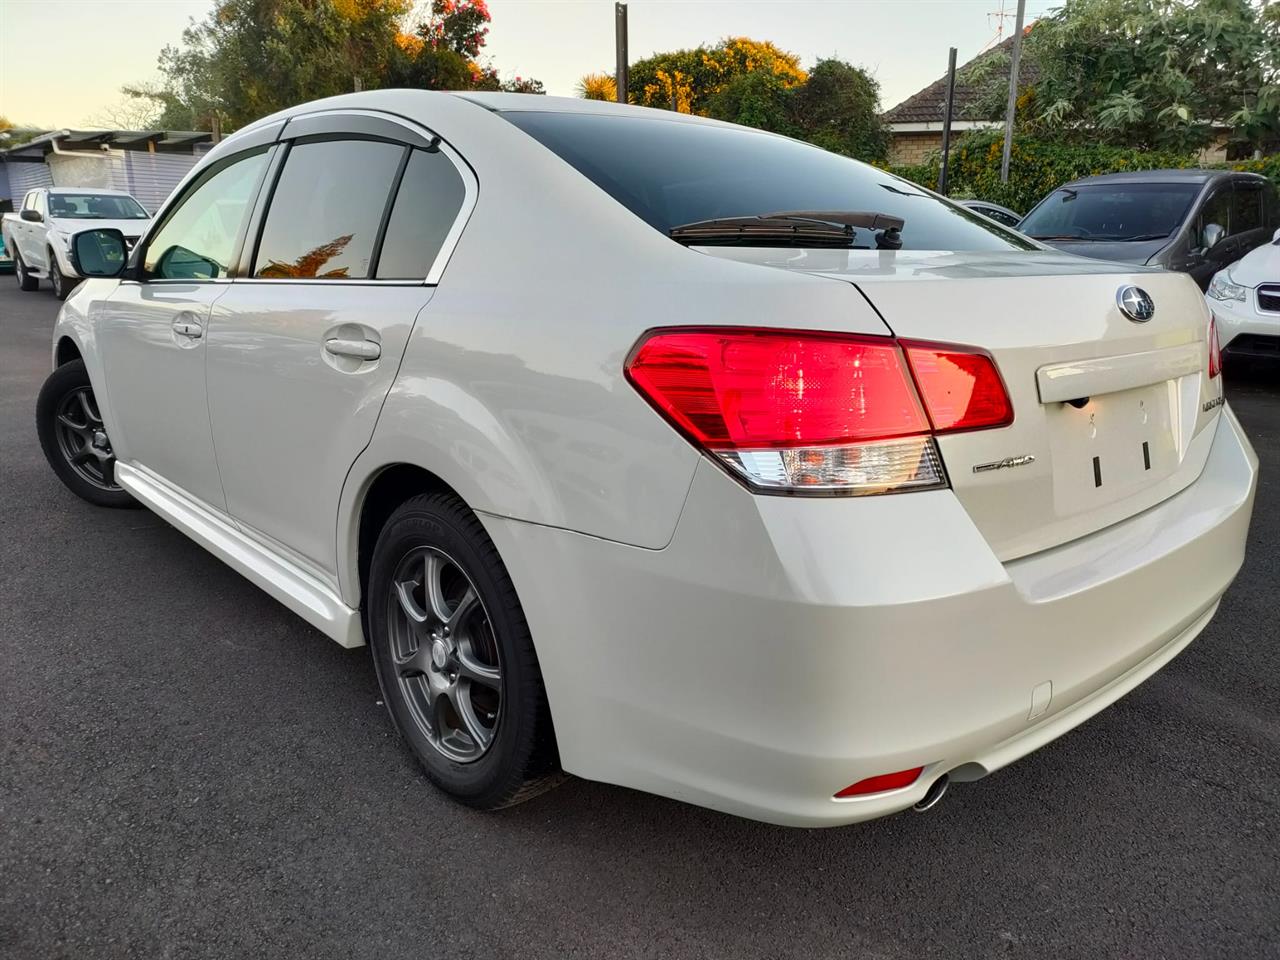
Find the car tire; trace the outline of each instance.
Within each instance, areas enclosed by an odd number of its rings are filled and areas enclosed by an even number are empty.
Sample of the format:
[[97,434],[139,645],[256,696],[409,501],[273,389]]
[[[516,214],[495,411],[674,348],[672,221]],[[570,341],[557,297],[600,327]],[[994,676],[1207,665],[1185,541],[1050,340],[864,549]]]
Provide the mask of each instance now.
[[54,472],[73,493],[92,504],[112,508],[136,508],[142,506],[115,481],[114,472],[115,461],[84,361],[78,359],[59,366],[48,376],[39,393],[36,413],[37,431],[44,454]]
[[50,249],[47,253],[49,264],[49,280],[52,291],[56,299],[60,301],[65,300],[70,291],[71,287],[61,270],[55,253]]
[[476,516],[456,497],[445,492],[415,496],[396,509],[379,534],[370,563],[364,621],[383,697],[395,726],[430,779],[442,791],[471,806],[490,811],[525,801],[562,781],[549,708],[530,632],[512,581],[495,548]]
[[14,259],[14,273],[20,290],[27,292],[36,291],[39,286],[39,280],[28,273],[26,266],[15,246],[13,261]]

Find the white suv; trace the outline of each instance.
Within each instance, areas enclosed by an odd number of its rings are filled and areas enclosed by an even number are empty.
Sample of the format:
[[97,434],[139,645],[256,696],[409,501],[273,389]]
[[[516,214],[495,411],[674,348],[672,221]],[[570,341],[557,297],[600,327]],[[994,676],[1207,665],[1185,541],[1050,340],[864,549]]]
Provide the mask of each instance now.
[[130,257],[113,230],[81,232],[71,245],[85,282],[65,304],[54,332],[54,370],[39,399],[38,428],[53,470],[81,497],[112,507],[144,503],[345,647],[369,642],[391,717],[434,783],[469,803],[492,809],[529,795],[564,770],[778,823],[831,826],[935,802],[950,780],[974,780],[1060,735],[1138,684],[1181,650],[1206,624],[1242,562],[1258,463],[1223,398],[1208,310],[1188,276],[1059,255],[892,175],[779,136],[666,112],[546,97],[380,91],[305,105],[256,123],[219,144],[176,193]]

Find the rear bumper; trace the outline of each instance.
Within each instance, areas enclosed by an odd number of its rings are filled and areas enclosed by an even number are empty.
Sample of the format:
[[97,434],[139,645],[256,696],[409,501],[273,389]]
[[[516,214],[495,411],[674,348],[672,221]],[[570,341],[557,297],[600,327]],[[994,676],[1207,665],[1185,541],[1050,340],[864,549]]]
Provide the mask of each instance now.
[[[950,491],[847,500],[750,496],[708,463],[700,465],[673,539],[664,550],[644,550],[544,527],[485,517],[525,605],[548,688],[563,765],[570,773],[638,788],[761,820],[800,826],[839,825],[911,807],[942,772],[974,780],[1059,736],[1130,690],[1179,652],[1203,628],[1242,563],[1258,464],[1235,418],[1224,408],[1204,472],[1192,486],[1147,512],[1074,542],[1005,564],[998,562]],[[927,768],[913,787],[865,798],[835,801],[835,792],[865,777],[920,766]]]

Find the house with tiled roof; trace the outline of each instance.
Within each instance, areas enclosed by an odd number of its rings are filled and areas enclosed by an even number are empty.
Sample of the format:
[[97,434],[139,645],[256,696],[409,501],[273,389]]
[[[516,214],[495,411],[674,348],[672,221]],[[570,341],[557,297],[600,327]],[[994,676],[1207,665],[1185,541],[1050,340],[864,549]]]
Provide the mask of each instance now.
[[[896,164],[919,164],[941,150],[943,121],[945,115],[947,79],[944,75],[931,84],[882,114],[881,118],[890,133],[889,162]],[[988,57],[1011,54],[1013,36],[983,52],[957,69],[951,127],[953,140],[967,131],[985,129],[1004,129],[1004,103],[989,105],[986,114],[975,116],[985,88],[998,76],[1007,84],[1008,65],[993,73],[986,71],[981,83],[965,80],[969,69]],[[1199,163],[1221,162],[1229,159],[1228,144],[1232,130],[1229,125],[1221,121],[1213,121],[1214,141],[1199,153]],[[1023,56],[1019,72],[1020,92],[1036,82],[1038,73],[1035,62]],[[1025,28],[1024,37],[1034,27],[1032,23]]]
[[[946,110],[947,79],[945,75],[884,113],[882,119],[890,133],[889,160],[897,164],[914,164],[923,162],[930,154],[941,149],[943,123]],[[969,68],[987,58],[1011,53],[1013,36],[981,53],[958,69],[953,103],[951,128],[953,137],[971,130],[1003,127],[1003,110],[998,110],[994,116],[974,117],[974,108],[982,96],[984,85],[966,82],[965,75]],[[1019,77],[1020,86],[1034,81],[1034,65],[1024,59],[1021,63]],[[1003,72],[1007,81],[1007,67]]]

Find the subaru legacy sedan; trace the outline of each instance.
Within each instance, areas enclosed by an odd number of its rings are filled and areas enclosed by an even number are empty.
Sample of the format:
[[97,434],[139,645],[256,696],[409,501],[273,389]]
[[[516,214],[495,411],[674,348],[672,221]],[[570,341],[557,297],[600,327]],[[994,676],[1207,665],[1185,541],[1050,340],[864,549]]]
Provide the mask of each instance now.
[[259,121],[221,142],[187,178],[131,253],[112,229],[82,231],[71,245],[86,281],[62,307],[36,417],[51,468],[75,494],[105,507],[147,506],[342,646],[369,645],[391,719],[432,782],[463,802],[491,810],[530,797],[569,772],[783,825],[839,825],[936,803],[950,782],[976,781],[1075,727],[1159,670],[1205,628],[1242,562],[1258,462],[1224,399],[1212,316],[1189,276],[1062,255],[885,172],[783,137],[665,111],[538,96],[378,91],[307,104]]

